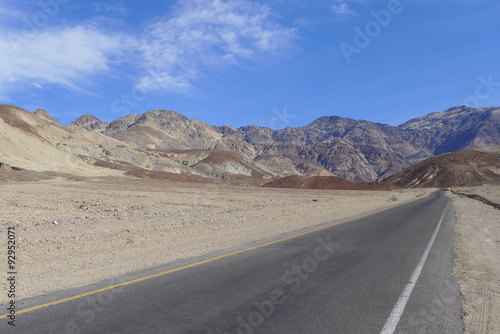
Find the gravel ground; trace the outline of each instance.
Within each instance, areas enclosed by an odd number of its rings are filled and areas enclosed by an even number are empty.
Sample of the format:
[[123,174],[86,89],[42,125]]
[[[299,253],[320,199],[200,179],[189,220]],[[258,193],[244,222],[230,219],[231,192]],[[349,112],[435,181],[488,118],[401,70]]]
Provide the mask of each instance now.
[[[245,244],[303,228],[387,207],[428,194],[433,190],[375,191],[328,191],[279,189],[189,184],[129,178],[97,178],[80,181],[59,179],[34,182],[0,184],[0,220],[2,245],[7,241],[7,226],[14,226],[18,245],[16,262],[19,280],[18,300],[52,291],[84,285],[130,272]],[[6,301],[6,280],[2,280],[1,303]],[[2,255],[2,268],[6,267],[5,259]]]
[[[477,200],[460,197],[456,195],[452,195],[457,218],[455,245],[456,258],[454,273],[460,285],[462,295],[464,327],[466,334],[473,334],[500,333],[500,269],[499,255],[500,251],[500,211]],[[483,186],[481,187],[463,187],[455,189],[463,193],[480,195],[496,203],[500,203],[500,186]]]

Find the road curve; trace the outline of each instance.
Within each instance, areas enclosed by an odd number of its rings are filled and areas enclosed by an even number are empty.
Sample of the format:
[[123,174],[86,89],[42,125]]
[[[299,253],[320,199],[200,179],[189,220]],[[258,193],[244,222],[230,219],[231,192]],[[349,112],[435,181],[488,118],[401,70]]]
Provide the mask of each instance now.
[[[16,316],[16,327],[8,326],[6,317],[0,319],[0,333],[204,333],[208,334],[259,333],[357,333],[387,333],[388,323],[397,319],[394,333],[460,333],[462,328],[459,289],[451,273],[454,215],[447,197],[440,190],[429,197],[398,207],[319,229],[299,233],[296,237],[287,237],[280,241],[265,242],[250,249],[215,254],[180,262],[77,289],[68,290],[26,300],[22,308],[30,310]],[[76,295],[81,297],[63,302],[58,301]],[[116,283],[136,280],[136,283],[122,285]],[[422,266],[416,277],[419,262]],[[400,307],[403,298],[405,307]],[[81,295],[99,289],[85,296]]]

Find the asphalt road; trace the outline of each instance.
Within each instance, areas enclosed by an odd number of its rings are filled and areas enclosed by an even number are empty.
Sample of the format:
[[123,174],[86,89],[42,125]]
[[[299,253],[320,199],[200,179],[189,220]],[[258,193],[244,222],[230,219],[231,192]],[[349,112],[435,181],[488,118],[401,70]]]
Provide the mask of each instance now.
[[[385,211],[227,256],[232,250],[172,264],[140,273],[136,273],[83,288],[68,290],[24,301],[24,309],[53,302],[57,303],[16,315],[15,327],[7,325],[8,318],[0,319],[0,333],[156,333],[211,333],[215,334],[250,333],[382,333],[391,333],[390,322],[396,333],[461,333],[461,307],[458,286],[451,275],[454,215],[448,200],[441,191],[429,197]],[[111,289],[108,286],[188,265],[187,268]],[[104,287],[101,292],[59,303],[60,299],[92,291]]]

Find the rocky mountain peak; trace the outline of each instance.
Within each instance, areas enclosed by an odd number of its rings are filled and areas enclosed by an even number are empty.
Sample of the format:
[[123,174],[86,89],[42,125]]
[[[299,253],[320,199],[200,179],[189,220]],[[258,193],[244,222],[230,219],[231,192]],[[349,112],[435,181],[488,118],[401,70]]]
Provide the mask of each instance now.
[[238,130],[231,126],[223,125],[225,126],[213,126],[213,129],[218,132],[224,135],[228,134],[232,135],[236,135],[239,133]]
[[70,126],[75,127],[77,127],[85,129],[89,131],[102,131],[109,123],[101,121],[101,120],[90,114],[84,114],[70,124]]
[[45,117],[50,116],[46,110],[40,108],[38,109],[33,113],[36,115],[40,117]]
[[160,109],[156,110],[152,110],[145,113],[137,120],[137,123],[147,122],[151,123],[155,123],[156,125],[160,125],[169,124],[174,121],[178,121],[185,122],[189,120],[188,118],[172,110],[167,110]]
[[86,123],[98,121],[101,122],[98,118],[88,113],[81,116],[73,122],[71,123],[74,124],[82,123],[84,124]]
[[336,124],[340,122],[353,121],[352,119],[340,117],[341,116],[322,116],[315,120],[307,126],[310,127],[322,127],[326,125]]
[[39,117],[48,121],[54,125],[58,126],[59,127],[63,127],[63,125],[54,117],[49,114],[46,110],[39,108],[33,114]]
[[128,114],[113,121],[109,123],[104,131],[107,135],[110,135],[114,133],[123,131],[125,130],[134,124],[141,116],[139,115],[132,114]]

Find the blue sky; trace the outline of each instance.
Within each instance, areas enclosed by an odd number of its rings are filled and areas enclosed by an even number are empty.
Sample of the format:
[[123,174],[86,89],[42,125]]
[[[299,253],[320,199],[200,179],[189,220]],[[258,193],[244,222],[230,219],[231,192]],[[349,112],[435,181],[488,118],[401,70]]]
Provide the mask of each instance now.
[[251,124],[276,128],[305,125],[322,116],[335,115],[397,125],[410,119],[463,104],[475,107],[500,106],[500,19],[500,1],[490,0],[245,0],[115,1],[46,0],[38,1],[0,0],[0,103],[14,104],[31,111],[42,107],[65,124],[88,112],[108,122],[131,112],[139,114],[152,109],[168,109],[213,125],[230,125],[236,127]]

